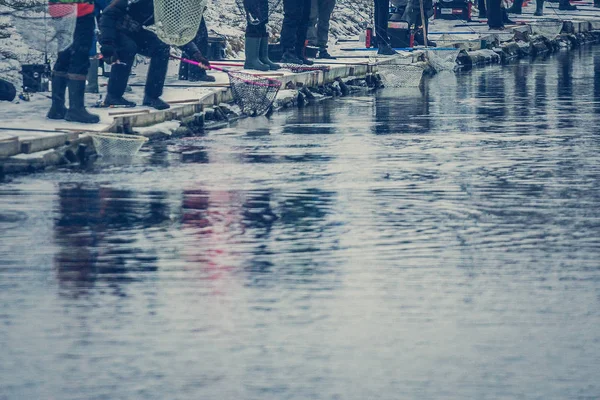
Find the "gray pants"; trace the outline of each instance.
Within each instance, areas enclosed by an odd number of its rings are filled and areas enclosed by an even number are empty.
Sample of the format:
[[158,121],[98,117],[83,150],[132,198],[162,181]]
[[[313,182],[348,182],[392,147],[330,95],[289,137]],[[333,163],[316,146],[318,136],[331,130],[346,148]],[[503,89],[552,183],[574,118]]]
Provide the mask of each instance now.
[[336,0],[311,0],[311,10],[307,35],[308,40],[310,45],[317,46],[320,48],[325,48],[327,47],[330,22],[330,18],[336,3]]

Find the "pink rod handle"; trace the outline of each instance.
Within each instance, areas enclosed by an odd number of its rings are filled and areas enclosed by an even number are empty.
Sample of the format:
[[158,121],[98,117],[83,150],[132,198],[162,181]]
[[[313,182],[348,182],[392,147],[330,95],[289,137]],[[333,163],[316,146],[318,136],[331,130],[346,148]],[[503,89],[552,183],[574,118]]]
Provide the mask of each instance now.
[[[201,68],[206,69],[205,65],[195,61],[184,58],[178,57],[171,55],[171,58],[176,59],[189,64],[195,65]],[[213,69],[222,72],[228,72],[218,67],[212,66],[212,64],[209,68],[209,69]]]

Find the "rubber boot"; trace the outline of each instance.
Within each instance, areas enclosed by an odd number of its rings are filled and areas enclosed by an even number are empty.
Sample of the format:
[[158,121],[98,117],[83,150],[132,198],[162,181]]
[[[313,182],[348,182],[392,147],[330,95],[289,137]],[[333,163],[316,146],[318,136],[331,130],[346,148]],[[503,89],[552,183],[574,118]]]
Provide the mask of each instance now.
[[301,59],[296,56],[294,50],[292,49],[288,49],[283,52],[281,59],[282,64],[283,63],[290,64],[299,64],[301,65],[303,63]]
[[154,108],[158,110],[162,110],[169,109],[170,105],[161,99],[157,97],[155,98],[148,96],[150,95],[145,95],[143,100],[143,104],[144,106],[148,106]]
[[69,109],[65,116],[65,120],[73,122],[88,123],[98,123],[100,120],[99,116],[87,112],[84,101],[86,80],[86,75],[69,74],[68,88],[69,94]]
[[269,66],[270,70],[278,70],[282,67],[281,66],[275,63],[274,63],[270,60],[268,52],[269,52],[268,45],[268,37],[265,36],[260,38],[259,52],[259,61],[268,66]]
[[254,37],[250,37],[246,36],[245,41],[245,52],[246,60],[244,64],[244,69],[249,69],[263,71],[270,71],[270,66],[262,63],[259,59],[259,49],[261,38]]
[[567,11],[573,11],[577,10],[577,7],[570,4],[569,0],[560,0],[558,9],[560,10]]
[[507,10],[503,8],[502,10],[503,22],[505,24],[509,24],[514,25],[515,23],[516,22],[510,19],[509,20],[509,16]]
[[68,84],[68,80],[67,73],[54,71],[52,77],[52,104],[50,109],[47,114],[47,118],[57,120],[64,119],[67,112],[67,109],[65,105],[65,99],[66,89]]
[[522,14],[522,7],[523,3],[521,2],[524,0],[514,0],[514,1],[511,7],[510,7],[506,10],[508,13],[517,14]]
[[594,0],[594,4],[593,7],[598,8],[600,8],[600,0]]
[[536,10],[534,13],[535,16],[543,16],[544,2],[544,0],[536,0]]
[[87,80],[86,93],[99,93],[98,80],[98,76],[99,60],[95,56],[90,59],[90,66],[88,70]]

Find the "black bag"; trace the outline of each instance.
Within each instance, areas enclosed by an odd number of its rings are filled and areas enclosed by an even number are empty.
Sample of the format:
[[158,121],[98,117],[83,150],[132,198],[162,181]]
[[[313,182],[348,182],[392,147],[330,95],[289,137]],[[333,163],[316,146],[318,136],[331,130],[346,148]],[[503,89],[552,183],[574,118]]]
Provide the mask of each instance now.
[[16,96],[16,90],[15,86],[11,83],[7,81],[0,78],[0,101],[13,101]]

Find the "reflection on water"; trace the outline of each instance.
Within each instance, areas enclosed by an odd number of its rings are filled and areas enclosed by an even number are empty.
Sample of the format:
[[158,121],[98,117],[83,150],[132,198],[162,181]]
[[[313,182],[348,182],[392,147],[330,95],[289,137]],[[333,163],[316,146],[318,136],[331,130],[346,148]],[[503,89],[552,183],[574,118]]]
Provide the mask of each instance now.
[[241,399],[496,398],[555,399],[600,397],[600,276],[600,170],[598,114],[600,102],[600,54],[584,48],[578,53],[561,53],[546,59],[456,74],[444,73],[427,81],[423,90],[389,90],[331,101],[263,119],[240,120],[239,125],[193,138],[175,139],[155,144],[130,166],[99,162],[84,170],[67,170],[18,178],[0,187],[0,399],[185,399],[196,398]]

